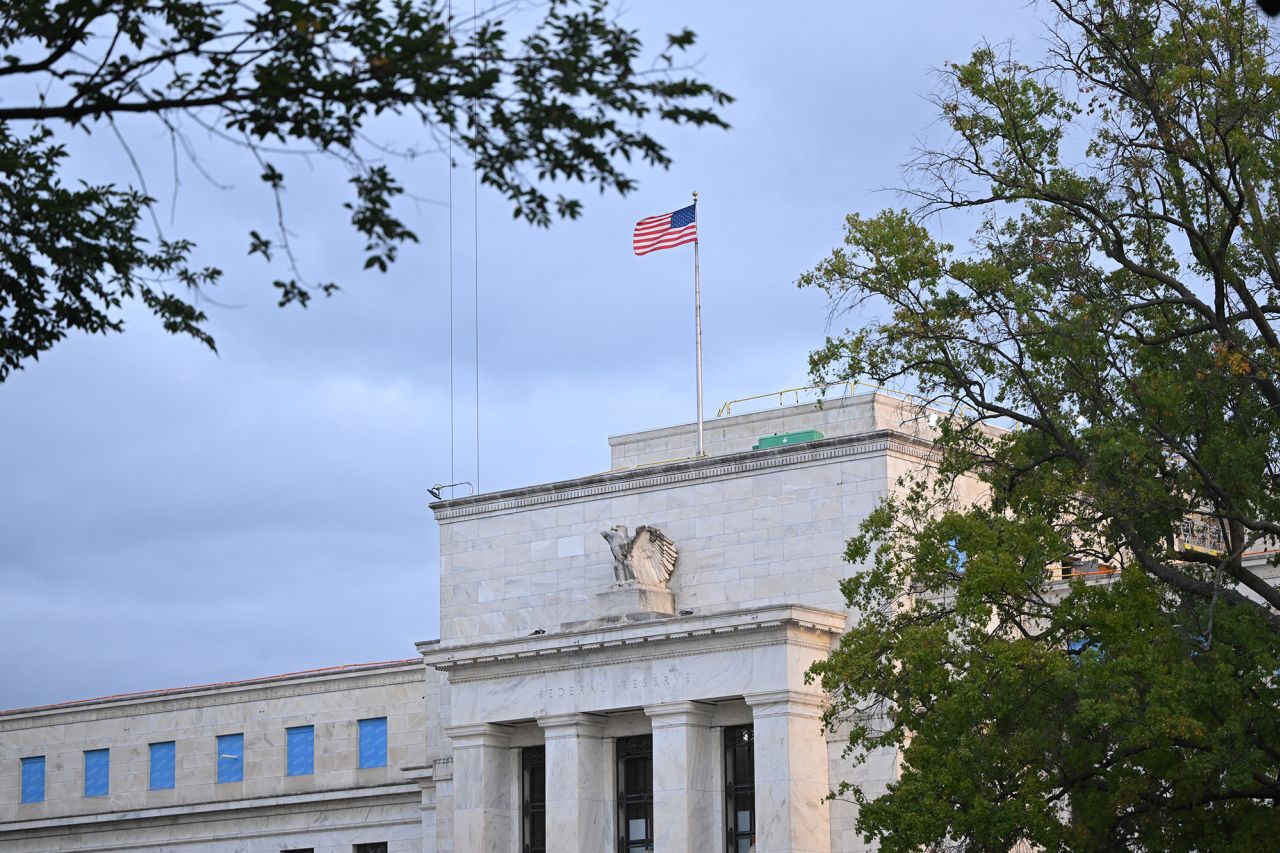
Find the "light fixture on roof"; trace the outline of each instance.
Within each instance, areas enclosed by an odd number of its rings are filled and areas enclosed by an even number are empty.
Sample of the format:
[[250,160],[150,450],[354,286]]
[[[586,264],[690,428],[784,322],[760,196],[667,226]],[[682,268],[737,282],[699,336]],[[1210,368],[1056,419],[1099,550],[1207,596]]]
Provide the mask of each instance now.
[[471,494],[475,493],[474,485],[468,481],[459,481],[459,482],[448,484],[436,484],[428,489],[429,494],[436,500],[441,500],[443,491],[447,489],[453,489],[465,485],[471,490]]

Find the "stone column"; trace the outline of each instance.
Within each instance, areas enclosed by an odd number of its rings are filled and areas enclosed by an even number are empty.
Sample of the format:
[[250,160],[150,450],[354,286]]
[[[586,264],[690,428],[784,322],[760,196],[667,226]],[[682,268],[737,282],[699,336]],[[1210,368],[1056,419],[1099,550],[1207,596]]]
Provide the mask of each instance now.
[[595,714],[566,713],[537,719],[545,734],[546,810],[546,831],[549,848],[561,853],[594,853],[613,849],[611,811],[614,798],[611,783],[611,757],[602,736],[605,719]]
[[436,833],[437,829],[436,815],[437,801],[437,789],[433,766],[406,766],[401,769],[405,776],[419,785],[421,791],[420,818],[422,837],[421,853],[436,853],[437,847]]
[[516,808],[512,797],[516,775],[509,747],[509,726],[480,723],[448,727],[445,732],[452,741],[454,762],[453,807],[454,849],[461,853],[509,853],[514,849]]
[[683,853],[687,851],[709,851],[723,849],[722,833],[717,823],[717,803],[723,788],[722,780],[716,778],[718,741],[710,724],[711,708],[705,704],[689,701],[678,701],[645,707],[645,712],[652,720],[655,853]]
[[822,698],[790,689],[743,696],[753,712],[756,822],[756,853],[830,853],[830,811],[824,798],[830,790],[826,740],[821,727]]
[[453,838],[453,760],[451,755],[434,760],[433,766],[433,778],[435,782],[435,853],[454,853]]

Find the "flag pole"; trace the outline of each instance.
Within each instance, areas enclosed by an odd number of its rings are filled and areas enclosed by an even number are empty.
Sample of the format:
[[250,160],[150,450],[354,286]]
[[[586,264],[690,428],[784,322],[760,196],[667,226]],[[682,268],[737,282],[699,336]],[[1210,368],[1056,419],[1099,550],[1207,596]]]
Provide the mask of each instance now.
[[[702,335],[701,325],[699,239],[694,240],[695,312],[696,352],[697,417],[697,457],[704,457],[703,416]],[[698,192],[694,190],[692,194],[695,213],[694,218],[697,223],[697,207]]]

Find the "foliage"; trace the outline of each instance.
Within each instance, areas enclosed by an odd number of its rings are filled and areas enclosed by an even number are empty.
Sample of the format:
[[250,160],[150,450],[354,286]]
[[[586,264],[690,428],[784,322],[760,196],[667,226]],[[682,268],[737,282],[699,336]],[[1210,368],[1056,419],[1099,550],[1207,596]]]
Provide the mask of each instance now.
[[[137,174],[143,191],[106,186],[69,189],[67,153],[49,134],[58,126],[119,135],[115,118],[133,113],[153,116],[200,170],[184,121],[252,152],[279,206],[286,173],[277,163],[283,155],[317,153],[337,158],[350,169],[353,196],[344,204],[355,232],[364,239],[365,267],[386,271],[401,245],[418,237],[395,213],[392,201],[404,191],[386,161],[456,146],[474,156],[480,180],[509,199],[515,216],[539,225],[581,214],[581,200],[549,193],[566,180],[624,193],[636,187],[626,168],[633,159],[665,167],[671,161],[660,142],[644,129],[644,120],[726,127],[717,110],[732,99],[676,65],[695,40],[688,29],[672,35],[650,65],[638,35],[617,23],[605,0],[550,0],[529,34],[516,38],[501,16],[523,6],[507,1],[476,17],[450,17],[453,4],[436,0],[349,0],[224,2],[63,0],[0,3],[0,167],[7,178],[0,210],[0,381],[73,330],[120,331],[122,303],[139,297],[167,327],[214,346],[194,297],[221,276],[217,268],[194,269],[189,241],[151,242],[140,233],[154,200],[146,196],[143,169]],[[336,290],[335,283],[308,284],[296,267],[281,213],[278,236],[249,235],[250,254],[287,256],[293,276],[275,283],[282,305]],[[380,115],[420,120],[425,144],[393,151],[372,141],[366,130]]]
[[[835,698],[828,722],[847,725],[856,760],[881,747],[902,747],[902,777],[879,796],[845,788],[861,805],[858,828],[886,849],[1009,849],[1024,841],[1048,850],[1266,849],[1280,831],[1280,615],[1273,561],[1255,557],[1280,537],[1280,354],[1280,76],[1274,35],[1243,0],[1052,0],[1047,56],[1029,64],[986,44],[944,71],[937,106],[954,136],[947,146],[921,151],[911,170],[919,209],[848,217],[844,246],[799,280],[830,293],[839,311],[862,312],[866,326],[829,339],[811,362],[817,378],[910,382],[938,408],[937,477],[903,485],[866,521],[847,556],[872,564],[843,585],[861,621],[814,673]],[[960,251],[930,235],[929,217],[978,212],[970,250]],[[1187,518],[1207,519],[1224,543],[1220,549],[1190,550],[1172,535]],[[1116,569],[1062,582],[1048,570],[1063,562]]]

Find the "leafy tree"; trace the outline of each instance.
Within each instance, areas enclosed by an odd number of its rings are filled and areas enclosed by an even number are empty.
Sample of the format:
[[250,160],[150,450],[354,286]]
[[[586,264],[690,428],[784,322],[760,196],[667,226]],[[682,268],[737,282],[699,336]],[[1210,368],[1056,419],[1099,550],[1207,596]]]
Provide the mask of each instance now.
[[[122,330],[122,304],[139,299],[171,330],[214,345],[195,297],[219,279],[219,269],[195,264],[190,240],[147,238],[143,225],[152,205],[141,168],[136,186],[86,185],[69,177],[73,166],[56,133],[61,127],[119,136],[116,118],[135,113],[154,117],[198,169],[203,167],[184,128],[195,126],[252,152],[280,210],[286,154],[324,154],[349,167],[351,188],[342,204],[364,245],[365,267],[386,271],[402,243],[418,239],[392,207],[403,190],[388,162],[455,145],[474,156],[480,180],[508,198],[516,216],[545,227],[554,216],[578,217],[582,201],[553,193],[557,184],[575,181],[626,194],[636,183],[624,168],[634,159],[666,167],[670,158],[642,121],[727,127],[717,111],[731,98],[676,64],[695,39],[690,30],[671,35],[652,63],[644,60],[640,38],[614,20],[605,0],[550,0],[527,36],[513,37],[501,16],[523,5],[508,0],[477,16],[450,17],[452,4],[438,0],[267,0],[263,2],[62,0],[0,3],[0,381],[76,329],[102,333]],[[295,264],[282,218],[276,236],[249,233],[249,253],[286,257],[292,276],[274,281],[282,306],[336,290],[335,282],[308,283]],[[424,143],[393,152],[369,140],[370,123],[387,116],[420,120]]]
[[[844,245],[798,282],[825,291],[864,325],[830,339],[811,361],[817,378],[909,383],[937,409],[936,475],[901,485],[866,521],[847,556],[871,565],[845,582],[844,593],[862,619],[814,674],[835,697],[828,723],[848,725],[854,761],[879,748],[901,748],[901,777],[879,796],[844,787],[860,805],[858,827],[885,850],[1010,850],[1022,841],[1046,850],[1269,850],[1280,835],[1280,598],[1273,557],[1280,517],[1280,77],[1275,34],[1244,0],[1050,0],[1046,55],[1024,63],[1009,50],[979,45],[968,62],[946,66],[935,102],[950,132],[947,144],[920,152],[909,172],[918,209],[848,217]],[[973,230],[971,246],[959,251],[931,234],[934,216]],[[1188,520],[1200,523],[1199,548],[1176,535]],[[1062,563],[1095,571],[1057,580]]]

